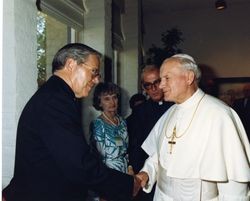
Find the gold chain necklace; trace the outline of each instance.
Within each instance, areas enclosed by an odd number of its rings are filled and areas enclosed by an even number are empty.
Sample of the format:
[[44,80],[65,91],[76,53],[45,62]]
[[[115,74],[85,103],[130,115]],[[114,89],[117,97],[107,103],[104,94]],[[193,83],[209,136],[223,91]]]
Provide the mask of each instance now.
[[104,112],[102,114],[105,119],[111,124],[115,126],[119,125],[119,119],[116,115],[115,118],[116,122],[117,120],[117,124],[114,120],[110,119]]
[[198,102],[193,114],[189,123],[187,127],[181,135],[177,136],[176,127],[176,125],[174,126],[172,134],[169,137],[167,134],[167,128],[171,118],[175,112],[176,108],[175,109],[171,114],[169,117],[169,119],[167,123],[164,128],[166,138],[169,139],[168,144],[170,144],[170,149],[169,153],[172,154],[173,145],[177,144],[176,143],[176,139],[179,138],[180,138],[185,135],[187,131],[190,127],[191,125],[195,115],[197,111],[202,99],[204,98],[205,94],[204,94]]

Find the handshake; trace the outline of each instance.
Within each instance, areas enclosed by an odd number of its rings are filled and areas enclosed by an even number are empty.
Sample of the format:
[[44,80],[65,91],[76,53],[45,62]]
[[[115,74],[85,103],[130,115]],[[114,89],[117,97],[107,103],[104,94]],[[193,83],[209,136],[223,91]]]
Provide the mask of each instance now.
[[134,174],[133,170],[131,166],[129,166],[128,170],[128,174],[129,174],[134,177],[134,182],[133,193],[133,197],[135,197],[141,188],[145,187],[147,184],[149,178],[147,173],[143,171],[138,173],[139,174]]

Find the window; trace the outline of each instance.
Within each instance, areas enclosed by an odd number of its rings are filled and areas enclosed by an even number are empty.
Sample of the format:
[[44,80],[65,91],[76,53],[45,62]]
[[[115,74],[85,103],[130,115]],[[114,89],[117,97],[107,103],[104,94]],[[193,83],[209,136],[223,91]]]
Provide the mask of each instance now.
[[78,0],[70,1],[66,0],[60,1],[62,0],[41,0],[40,5],[42,12],[39,11],[37,15],[37,59],[38,77],[37,82],[39,87],[51,76],[52,72],[51,65],[54,55],[58,49],[68,43],[73,42],[79,42],[79,31],[83,29],[83,18],[84,6],[80,7],[77,3],[79,4],[83,2]]

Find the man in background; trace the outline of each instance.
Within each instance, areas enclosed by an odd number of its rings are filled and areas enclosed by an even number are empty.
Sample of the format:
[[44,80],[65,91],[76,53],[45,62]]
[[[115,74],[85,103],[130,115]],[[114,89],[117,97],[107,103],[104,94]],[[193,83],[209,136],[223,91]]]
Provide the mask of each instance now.
[[244,97],[240,99],[235,100],[233,106],[233,107],[238,114],[241,119],[246,131],[249,140],[250,142],[250,84],[246,84],[245,86],[244,84],[243,91]]
[[[129,103],[131,110],[131,114],[126,118],[126,122],[128,126],[128,135],[130,132],[131,134],[134,128],[135,130],[135,128],[131,126],[135,126],[136,128],[136,124],[134,124],[136,116],[135,115],[137,109],[139,105],[140,105],[146,101],[146,96],[141,93],[137,93],[135,94],[130,98]],[[130,131],[131,129],[131,133]]]
[[146,97],[141,93],[136,93],[138,94],[135,94],[130,98],[129,103],[130,107],[132,111],[132,113],[134,109],[139,105],[145,102],[146,101]]
[[[147,95],[148,96],[148,100],[142,104],[138,106],[138,107],[134,113],[134,118],[133,122],[128,122],[129,140],[129,162],[133,169],[135,173],[139,172],[148,156],[142,149],[141,146],[144,140],[145,140],[157,121],[168,109],[172,104],[163,100],[163,94],[162,89],[159,88],[160,81],[161,81],[159,73],[159,68],[154,65],[148,65],[144,67],[141,76],[141,84],[142,88]],[[142,191],[140,191],[135,199],[139,201],[153,201],[153,193],[147,194]]]

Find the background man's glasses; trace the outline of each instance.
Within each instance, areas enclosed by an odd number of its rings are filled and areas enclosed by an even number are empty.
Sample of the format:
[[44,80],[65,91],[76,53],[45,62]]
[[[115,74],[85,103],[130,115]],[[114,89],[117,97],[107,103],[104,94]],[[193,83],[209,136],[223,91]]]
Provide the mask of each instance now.
[[159,79],[156,80],[152,82],[145,82],[143,83],[143,87],[147,90],[148,90],[158,87],[161,81],[160,77]]
[[82,64],[84,64],[87,68],[88,69],[90,70],[92,75],[92,79],[97,78],[97,77],[100,78],[101,77],[100,73],[99,68],[95,67],[91,67],[91,66],[83,62]]

